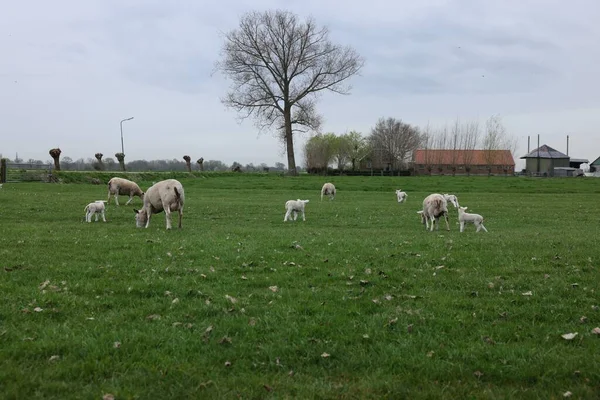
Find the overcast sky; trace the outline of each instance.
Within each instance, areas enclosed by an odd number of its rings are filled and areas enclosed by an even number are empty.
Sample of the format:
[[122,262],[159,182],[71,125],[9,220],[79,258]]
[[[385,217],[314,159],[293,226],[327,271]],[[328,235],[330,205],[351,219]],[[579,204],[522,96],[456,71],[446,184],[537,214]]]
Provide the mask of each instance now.
[[[531,134],[532,150],[537,144],[537,134],[541,134],[541,142],[566,153],[566,134],[570,134],[570,156],[592,160],[600,156],[600,81],[597,74],[600,63],[600,3],[596,0],[506,0],[497,2],[474,0],[383,1],[249,0],[194,1],[122,0],[23,0],[4,3],[0,17],[0,152],[4,157],[49,160],[48,150],[59,145],[63,157],[87,158],[99,151],[110,157],[121,150],[119,121],[134,115],[134,120],[123,123],[126,159],[180,159],[185,154],[232,163],[286,162],[282,146],[271,132],[258,132],[252,121],[238,122],[234,111],[225,109],[220,100],[229,85],[219,74],[211,74],[222,44],[220,33],[236,28],[241,15],[249,10],[286,9],[303,17],[312,15],[320,25],[328,26],[334,43],[353,46],[367,61],[361,75],[352,78],[352,95],[324,95],[318,106],[324,117],[323,131],[341,133],[355,129],[367,135],[379,117],[393,117],[418,126],[451,124],[454,119],[483,121],[492,114],[500,114],[508,131],[519,139],[519,157],[527,152],[527,136]],[[303,165],[301,150],[305,137],[296,137],[297,162]]]

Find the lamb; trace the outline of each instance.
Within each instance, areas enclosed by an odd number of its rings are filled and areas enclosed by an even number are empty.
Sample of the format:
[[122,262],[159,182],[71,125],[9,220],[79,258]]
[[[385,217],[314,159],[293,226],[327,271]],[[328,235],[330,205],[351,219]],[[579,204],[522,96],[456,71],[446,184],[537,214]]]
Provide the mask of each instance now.
[[309,202],[309,200],[304,200],[298,199],[296,200],[288,200],[285,204],[286,213],[284,217],[284,223],[288,220],[292,220],[292,213],[293,215],[294,222],[297,218],[298,212],[301,212],[303,221],[305,221],[305,204]]
[[92,215],[95,215],[95,221],[98,222],[98,215],[100,214],[102,218],[103,222],[106,222],[105,215],[105,205],[106,201],[100,200],[87,204],[84,210],[86,212],[85,219],[86,222],[91,223]]
[[407,196],[408,196],[406,192],[401,191],[401,189],[399,189],[395,191],[397,198],[398,203],[401,203],[407,200]]
[[458,208],[459,206],[458,200],[456,195],[450,194],[443,194],[444,197],[447,202],[451,202],[455,208]]
[[469,223],[473,223],[476,227],[476,232],[479,232],[482,228],[485,232],[489,232],[486,229],[483,224],[483,220],[484,220],[482,216],[478,214],[464,212],[469,207],[459,207],[458,212],[458,216],[460,224],[460,232],[463,232],[465,224]]
[[424,199],[423,204],[423,210],[418,212],[421,216],[421,221],[426,225],[426,229],[430,228],[429,227],[429,220],[431,223],[430,231],[433,231],[434,224],[437,220],[437,228],[439,231],[439,220],[440,216],[444,216],[446,222],[447,230],[450,230],[449,226],[448,217],[447,201],[445,196],[440,194],[435,193],[428,196]]
[[110,201],[111,194],[113,195],[116,205],[119,206],[118,195],[129,195],[129,199],[126,203],[128,206],[132,200],[134,196],[138,196],[143,201],[144,197],[144,193],[136,183],[132,181],[122,178],[114,177],[108,181],[108,200],[107,205]]
[[331,183],[330,184],[329,182],[324,184],[321,190],[321,201],[323,200],[323,196],[325,195],[329,195],[330,200],[334,199],[336,194],[336,190],[335,186]]
[[166,223],[166,230],[172,229],[171,216],[171,211],[178,211],[179,217],[178,228],[182,229],[182,220],[185,196],[183,187],[181,183],[174,179],[168,179],[160,181],[148,188],[143,198],[143,208],[139,210],[134,209],[136,221],[136,226],[139,228],[143,227],[148,228],[150,220],[152,214],[156,214],[165,211]]

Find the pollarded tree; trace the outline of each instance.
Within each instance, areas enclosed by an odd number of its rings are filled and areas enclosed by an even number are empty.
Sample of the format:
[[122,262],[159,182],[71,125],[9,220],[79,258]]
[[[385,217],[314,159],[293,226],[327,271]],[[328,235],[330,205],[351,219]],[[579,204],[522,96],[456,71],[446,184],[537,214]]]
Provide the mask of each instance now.
[[293,134],[298,131],[318,130],[322,118],[316,112],[317,95],[325,90],[346,95],[350,90],[347,80],[358,73],[364,64],[364,60],[354,49],[333,44],[329,39],[329,30],[325,27],[319,28],[311,17],[303,21],[293,13],[278,10],[262,12],[250,12],[242,16],[238,28],[225,34],[225,40],[222,50],[222,58],[216,65],[217,69],[232,81],[232,86],[222,102],[240,113],[241,118],[253,117],[259,129],[273,129],[281,135],[286,147],[289,174],[297,175],[293,139]]
[[185,162],[187,170],[187,171],[191,173],[191,157],[188,155],[184,155],[183,158]]
[[56,171],[60,171],[60,162],[59,160],[61,152],[60,148],[54,148],[49,150],[49,155],[53,158],[54,164],[54,168]]

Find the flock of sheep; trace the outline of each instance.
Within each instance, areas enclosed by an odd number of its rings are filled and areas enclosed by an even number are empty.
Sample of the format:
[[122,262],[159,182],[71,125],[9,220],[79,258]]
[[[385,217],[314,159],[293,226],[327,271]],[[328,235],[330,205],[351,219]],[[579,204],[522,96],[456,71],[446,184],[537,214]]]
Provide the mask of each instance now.
[[[155,183],[144,193],[135,182],[126,179],[114,177],[108,183],[108,201],[100,200],[88,204],[85,208],[85,220],[90,223],[93,215],[97,222],[100,215],[105,223],[105,204],[109,204],[111,195],[113,195],[116,205],[119,206],[118,195],[129,195],[126,206],[132,201],[134,196],[141,197],[144,206],[139,210],[134,209],[137,228],[149,226],[151,215],[165,211],[166,229],[171,229],[171,211],[177,211],[179,215],[178,228],[182,227],[183,208],[185,199],[183,185],[175,179],[168,179]],[[433,231],[435,225],[439,228],[439,219],[443,216],[445,220],[447,230],[450,230],[448,219],[448,201],[458,210],[458,216],[460,227],[462,233],[466,224],[474,224],[477,232],[481,230],[487,231],[483,224],[483,218],[480,214],[466,213],[467,207],[461,207],[456,196],[452,194],[440,194],[434,193],[426,197],[423,201],[423,208],[418,212],[426,229]],[[284,222],[297,219],[298,214],[302,215],[303,222],[305,219],[305,206],[310,200],[288,200],[285,204]],[[321,190],[321,202],[326,195],[330,200],[334,200],[336,193],[336,187],[330,182],[324,184]],[[407,201],[408,194],[398,189],[396,193],[398,204]]]
[[127,205],[132,201],[134,196],[140,197],[144,203],[140,210],[134,209],[136,224],[137,227],[148,227],[152,214],[156,214],[164,211],[166,219],[166,228],[170,230],[172,226],[171,219],[171,211],[177,211],[179,216],[178,227],[182,227],[183,210],[185,198],[183,186],[180,182],[174,179],[169,179],[158,182],[154,184],[144,193],[135,182],[125,179],[116,177],[109,180],[108,185],[108,201],[98,200],[87,205],[84,210],[86,213],[85,220],[90,223],[94,214],[96,222],[100,214],[105,223],[105,204],[109,204],[111,195],[113,195],[116,205],[119,206],[118,195],[128,195],[129,199],[126,204]]

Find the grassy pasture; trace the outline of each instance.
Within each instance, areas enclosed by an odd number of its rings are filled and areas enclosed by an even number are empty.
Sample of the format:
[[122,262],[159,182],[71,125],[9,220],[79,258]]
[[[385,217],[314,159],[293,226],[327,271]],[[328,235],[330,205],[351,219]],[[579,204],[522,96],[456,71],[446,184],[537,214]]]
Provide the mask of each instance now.
[[[149,229],[136,229],[132,209],[141,206],[137,197],[130,206],[108,205],[107,223],[83,223],[83,207],[90,201],[107,198],[105,185],[24,183],[3,185],[0,197],[0,397],[10,399],[59,398],[100,398],[109,392],[117,399],[219,398],[522,398],[559,399],[569,390],[575,398],[600,398],[600,337],[590,332],[600,326],[599,227],[596,209],[600,180],[456,177],[329,177],[339,190],[335,201],[318,201],[324,177],[280,177],[273,175],[180,174],[187,195],[182,230],[165,231],[164,213],[153,216]],[[417,214],[423,198],[431,192],[456,193],[461,204],[484,216],[489,233],[475,234],[473,225],[460,235],[456,209],[450,208],[451,231],[425,232]],[[282,223],[286,199],[309,199],[306,222]],[[396,187],[409,192],[408,202],[400,205],[394,200]],[[64,182],[83,182],[80,174],[61,173]],[[140,175],[144,189],[160,175]],[[579,332],[573,340],[562,339],[561,334]]]

